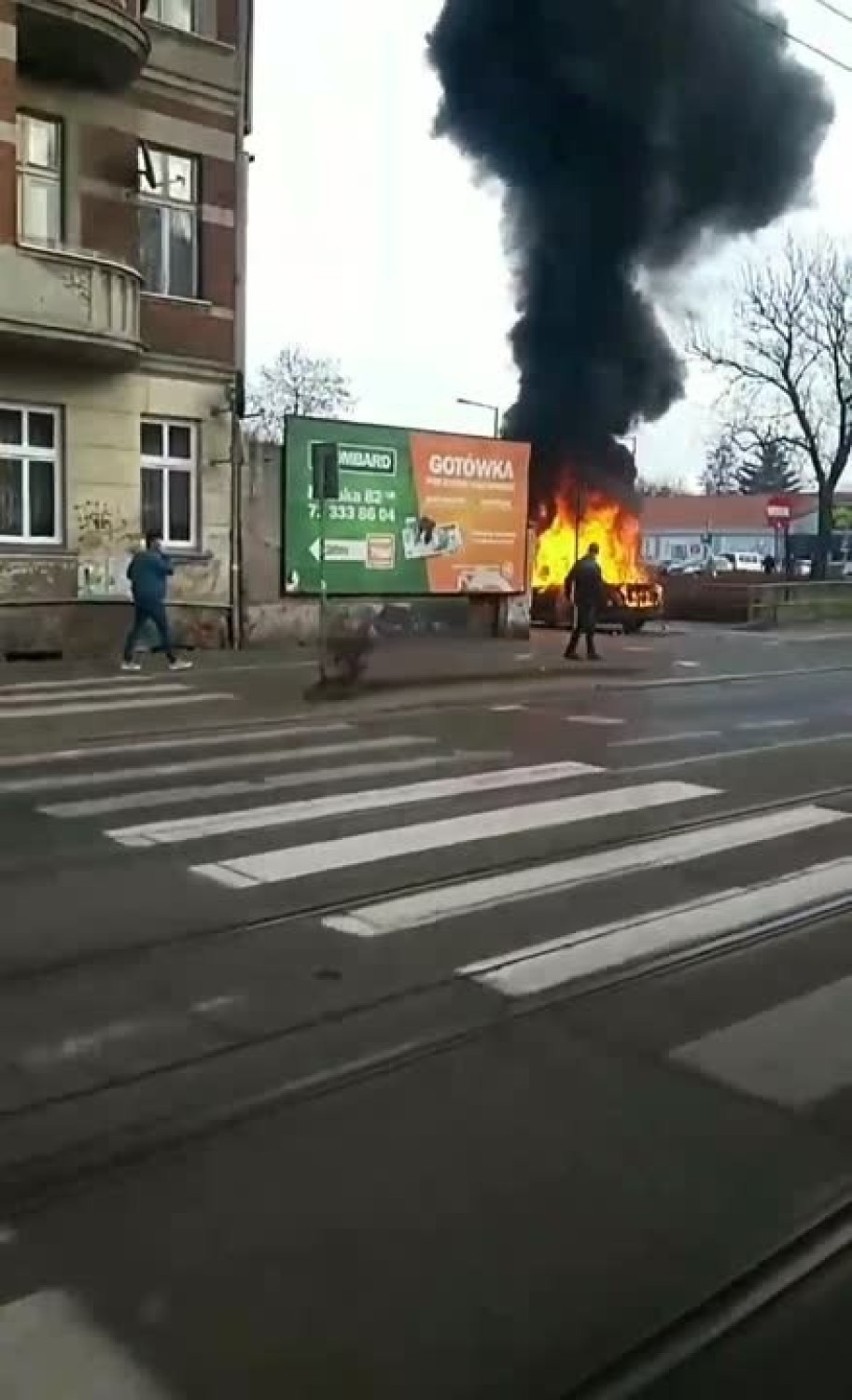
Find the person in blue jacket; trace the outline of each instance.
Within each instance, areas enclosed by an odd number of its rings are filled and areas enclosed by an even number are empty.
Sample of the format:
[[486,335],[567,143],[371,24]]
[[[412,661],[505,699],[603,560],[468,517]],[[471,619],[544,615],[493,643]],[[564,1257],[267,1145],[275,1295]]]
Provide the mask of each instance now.
[[130,562],[126,573],[131,585],[134,608],[134,619],[125,643],[122,670],[136,672],[142,670],[135,658],[135,651],[146,625],[152,624],[158,634],[171,670],[187,670],[193,664],[187,660],[179,660],[173,651],[166,610],[168,580],[173,574],[172,562],[162,549],[162,538],[158,531],[148,531],[145,540],[145,549],[137,552]]

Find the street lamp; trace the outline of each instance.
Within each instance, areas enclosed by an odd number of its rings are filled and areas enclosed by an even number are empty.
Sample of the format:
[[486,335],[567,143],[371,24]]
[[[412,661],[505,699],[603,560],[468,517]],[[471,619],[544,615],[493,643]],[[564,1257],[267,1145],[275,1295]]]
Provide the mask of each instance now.
[[500,429],[501,411],[499,406],[490,403],[463,397],[458,397],[456,402],[461,405],[479,408],[489,411],[493,414],[493,436],[497,439],[500,435]]

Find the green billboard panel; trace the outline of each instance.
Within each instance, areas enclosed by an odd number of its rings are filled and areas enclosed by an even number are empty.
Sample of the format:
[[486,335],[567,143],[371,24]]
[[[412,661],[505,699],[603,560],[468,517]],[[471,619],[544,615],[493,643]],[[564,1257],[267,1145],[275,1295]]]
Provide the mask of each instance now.
[[[341,596],[521,592],[526,588],[526,565],[529,446],[502,441],[340,421],[292,417],[287,421],[283,460],[282,570],[284,587],[290,593],[317,594],[321,590],[324,536],[325,581],[328,593]],[[337,446],[339,497],[323,502],[315,496],[312,464],[318,443]]]

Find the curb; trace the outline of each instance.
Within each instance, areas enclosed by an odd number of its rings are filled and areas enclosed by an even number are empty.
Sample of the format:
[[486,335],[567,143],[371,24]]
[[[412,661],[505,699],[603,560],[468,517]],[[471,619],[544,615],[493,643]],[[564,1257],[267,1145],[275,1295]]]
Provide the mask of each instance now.
[[349,701],[366,700],[384,695],[400,696],[407,694],[417,697],[418,690],[428,693],[434,691],[446,692],[484,684],[519,685],[552,682],[561,683],[568,679],[588,682],[598,686],[608,675],[616,681],[635,674],[630,668],[614,668],[602,674],[599,667],[585,675],[580,672],[552,667],[541,667],[538,671],[515,673],[502,670],[482,671],[472,675],[446,674],[431,675],[417,680],[392,678],[349,682],[328,682],[324,689],[318,682],[302,692],[301,700],[312,709]]

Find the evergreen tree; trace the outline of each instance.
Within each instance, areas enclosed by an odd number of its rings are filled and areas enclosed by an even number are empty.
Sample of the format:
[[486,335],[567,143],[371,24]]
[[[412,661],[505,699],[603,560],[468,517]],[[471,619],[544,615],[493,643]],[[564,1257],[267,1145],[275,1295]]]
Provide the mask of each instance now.
[[801,490],[801,479],[799,471],[791,461],[789,450],[785,443],[770,439],[756,446],[755,451],[743,460],[736,473],[738,489],[743,495],[772,494],[793,494]]

